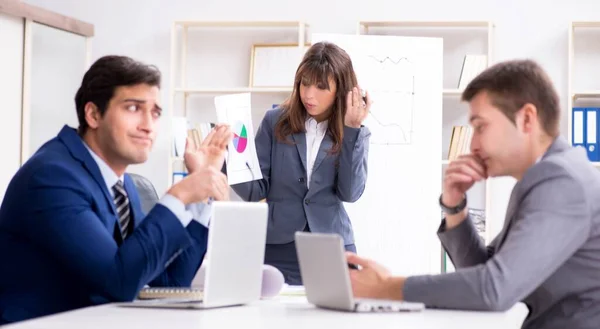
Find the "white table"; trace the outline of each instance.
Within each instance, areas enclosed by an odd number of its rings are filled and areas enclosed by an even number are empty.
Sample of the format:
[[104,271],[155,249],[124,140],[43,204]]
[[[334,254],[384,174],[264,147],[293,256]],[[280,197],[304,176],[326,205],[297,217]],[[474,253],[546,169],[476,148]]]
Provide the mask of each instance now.
[[263,329],[267,328],[282,329],[298,328],[317,329],[323,328],[342,329],[356,328],[365,329],[405,328],[458,329],[503,329],[520,328],[527,311],[523,304],[518,304],[509,311],[502,313],[431,310],[415,313],[349,313],[319,309],[307,303],[305,297],[278,297],[274,299],[258,301],[245,306],[202,310],[149,309],[121,307],[113,304],[92,307],[22,322],[7,326],[6,329],[29,329],[33,328],[48,329],[115,329],[119,328],[136,329],[159,329],[199,328],[203,329],[226,328]]

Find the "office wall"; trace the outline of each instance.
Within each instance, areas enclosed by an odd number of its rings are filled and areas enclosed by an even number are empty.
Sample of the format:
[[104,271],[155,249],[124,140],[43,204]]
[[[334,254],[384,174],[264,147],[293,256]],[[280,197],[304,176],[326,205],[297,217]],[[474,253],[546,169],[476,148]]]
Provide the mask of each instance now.
[[[496,24],[494,35],[495,60],[526,57],[535,59],[545,67],[560,92],[562,108],[566,110],[567,68],[567,27],[570,20],[600,20],[600,2],[596,0],[579,0],[575,1],[557,0],[551,2],[540,0],[491,0],[487,1],[467,0],[429,0],[411,1],[381,0],[359,1],[355,0],[335,1],[312,0],[294,1],[266,0],[245,1],[215,0],[173,0],[168,2],[159,0],[111,0],[103,1],[81,0],[28,0],[29,3],[43,7],[93,23],[96,28],[96,35],[93,40],[92,60],[106,54],[116,53],[129,55],[141,60],[158,65],[166,78],[162,94],[166,104],[169,93],[168,83],[170,56],[169,49],[171,24],[173,20],[195,19],[226,20],[303,20],[310,24],[313,32],[355,33],[358,20],[490,20]],[[163,133],[159,138],[150,160],[145,165],[135,166],[132,170],[150,177],[160,193],[167,187],[167,162],[164,158],[169,156],[169,141]],[[501,214],[512,185],[510,181],[506,184],[502,183],[494,184],[492,199],[497,202],[493,208]],[[213,76],[237,74],[233,72],[213,71]],[[566,135],[566,114],[565,110],[561,126]]]
[[21,144],[21,111],[23,79],[22,80],[23,60],[23,44],[24,24],[22,19],[15,18],[11,16],[0,14],[0,159],[0,201],[4,196],[5,190],[14,174],[20,166]]

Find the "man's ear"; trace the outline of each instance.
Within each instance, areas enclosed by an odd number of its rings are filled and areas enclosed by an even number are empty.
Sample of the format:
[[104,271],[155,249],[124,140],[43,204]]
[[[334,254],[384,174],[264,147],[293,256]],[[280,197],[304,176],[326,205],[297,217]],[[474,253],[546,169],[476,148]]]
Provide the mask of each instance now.
[[85,113],[85,119],[89,128],[94,129],[95,129],[99,126],[99,122],[101,118],[101,115],[99,110],[97,106],[92,102],[87,102],[84,109]]
[[523,132],[531,133],[538,120],[538,115],[536,106],[530,103],[526,103],[520,110],[520,115],[522,118],[522,126]]

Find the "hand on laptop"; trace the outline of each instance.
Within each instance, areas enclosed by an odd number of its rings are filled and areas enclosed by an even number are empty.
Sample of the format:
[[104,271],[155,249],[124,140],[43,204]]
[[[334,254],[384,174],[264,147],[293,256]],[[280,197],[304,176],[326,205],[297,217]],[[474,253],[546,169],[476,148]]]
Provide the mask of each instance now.
[[198,202],[205,202],[210,197],[211,197],[218,201],[229,200],[229,187],[227,177],[218,169],[208,166],[204,166],[187,175],[183,180],[172,186],[168,193],[174,196],[180,200],[186,205]]
[[192,173],[201,168],[206,166],[215,168],[219,170],[222,168],[225,157],[227,146],[233,138],[233,135],[228,125],[217,125],[207,136],[202,142],[200,146],[196,148],[189,137],[186,142],[186,147],[184,157],[185,164],[189,172]]
[[389,271],[382,266],[371,260],[360,257],[353,253],[346,252],[347,263],[357,265],[362,269],[356,270],[350,270],[350,278],[354,298],[365,298],[380,299],[399,300],[403,300],[402,290],[405,278],[399,277],[392,277]]

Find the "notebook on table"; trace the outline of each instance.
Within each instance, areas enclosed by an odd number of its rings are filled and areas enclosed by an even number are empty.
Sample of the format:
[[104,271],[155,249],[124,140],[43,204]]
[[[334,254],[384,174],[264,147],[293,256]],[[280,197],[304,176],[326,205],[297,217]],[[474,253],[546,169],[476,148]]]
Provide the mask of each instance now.
[[203,296],[203,291],[199,288],[186,288],[164,287],[152,287],[150,288],[143,288],[139,293],[137,298],[140,300],[163,299],[170,298],[184,299],[195,300],[202,300]]

